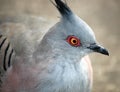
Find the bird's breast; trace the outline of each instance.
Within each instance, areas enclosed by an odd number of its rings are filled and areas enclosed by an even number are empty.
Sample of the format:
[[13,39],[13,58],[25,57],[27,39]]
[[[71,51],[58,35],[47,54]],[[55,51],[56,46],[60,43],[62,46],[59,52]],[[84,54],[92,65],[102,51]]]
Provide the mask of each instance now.
[[[56,64],[52,69],[48,68],[50,69],[49,72],[48,74],[47,72],[47,77],[45,77],[45,80],[43,84],[44,85],[49,84],[43,89],[46,90],[42,92],[47,92],[49,90],[51,90],[51,91],[48,92],[52,92],[90,92],[92,84],[92,70],[90,61],[88,56],[87,56],[85,57],[79,62],[75,64],[67,63],[63,62],[65,63],[60,62],[62,63]],[[52,90],[50,89],[52,88]],[[49,80],[46,80],[47,79]],[[55,90],[57,91],[54,91]]]
[[[50,64],[44,67],[42,66],[46,64],[40,64],[41,66],[37,65],[39,66],[38,69],[36,65],[36,67],[30,67],[26,69],[22,68],[16,67],[18,69],[13,69],[14,71],[11,70],[7,77],[6,82],[5,81],[3,85],[2,89],[3,88],[1,92],[19,92],[23,91],[28,92],[90,92],[92,81],[92,71],[91,64],[88,58],[89,57],[85,57],[79,62],[77,64],[63,63],[62,62],[58,64],[52,65],[54,64]],[[26,67],[25,65],[21,67]],[[8,89],[8,88],[12,88],[13,89]]]

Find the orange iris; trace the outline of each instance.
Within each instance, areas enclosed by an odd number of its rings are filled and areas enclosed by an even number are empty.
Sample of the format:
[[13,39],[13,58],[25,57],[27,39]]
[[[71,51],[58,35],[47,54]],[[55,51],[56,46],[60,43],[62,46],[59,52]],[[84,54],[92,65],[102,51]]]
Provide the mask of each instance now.
[[71,45],[77,47],[81,45],[80,40],[80,39],[75,36],[68,36],[67,38],[67,42]]

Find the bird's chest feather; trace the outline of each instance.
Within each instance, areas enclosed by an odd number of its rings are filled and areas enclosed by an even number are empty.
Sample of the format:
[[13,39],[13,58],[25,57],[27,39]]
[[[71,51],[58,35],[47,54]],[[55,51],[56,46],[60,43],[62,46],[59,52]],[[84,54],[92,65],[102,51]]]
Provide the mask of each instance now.
[[90,65],[84,60],[80,61],[79,63],[75,64],[66,63],[62,64],[61,62],[61,64],[57,64],[51,68],[49,68],[49,69],[45,75],[47,76],[45,77],[41,77],[43,81],[43,83],[41,83],[36,87],[40,90],[42,90],[39,92],[49,92],[47,91],[52,92],[90,92],[91,86],[91,81],[92,83],[91,76]]
[[[40,69],[35,67],[31,68],[31,67],[26,69],[22,68],[23,69],[18,71],[19,67],[17,67],[16,71],[11,71],[13,72],[8,74],[5,84],[3,86],[2,92],[90,92],[91,84],[90,67],[89,69],[90,65],[84,60],[83,60],[79,62],[81,63],[76,64],[76,65],[68,63],[61,64],[63,63],[53,65],[49,67],[45,68],[47,66],[43,67],[43,65],[45,64],[41,64],[41,66],[37,65],[40,67]],[[41,68],[42,66],[43,68]]]

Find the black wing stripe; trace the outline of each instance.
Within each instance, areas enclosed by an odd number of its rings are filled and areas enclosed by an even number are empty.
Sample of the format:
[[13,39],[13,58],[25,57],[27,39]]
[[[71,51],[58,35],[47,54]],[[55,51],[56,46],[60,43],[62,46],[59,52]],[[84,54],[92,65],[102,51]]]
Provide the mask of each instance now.
[[7,53],[9,49],[10,45],[10,43],[9,43],[6,48],[5,50],[3,63],[3,67],[5,71],[7,70],[6,63],[6,59]]
[[2,46],[3,45],[7,38],[4,38],[0,45],[0,51]]
[[0,39],[2,36],[3,35],[0,35]]
[[9,55],[8,66],[9,68],[11,64],[12,53],[13,55],[13,49],[12,49]]

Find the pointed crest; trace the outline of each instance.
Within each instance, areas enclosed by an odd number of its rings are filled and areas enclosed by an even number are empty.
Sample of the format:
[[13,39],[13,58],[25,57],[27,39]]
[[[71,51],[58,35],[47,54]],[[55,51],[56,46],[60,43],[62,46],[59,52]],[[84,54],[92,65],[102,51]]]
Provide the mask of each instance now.
[[[72,12],[70,8],[69,8],[65,2],[67,1],[63,2],[62,0],[55,0],[55,2],[54,4],[52,0],[50,0],[53,4],[59,11],[62,16],[66,16],[67,17],[72,14]],[[56,4],[55,5],[55,3],[56,3]]]

